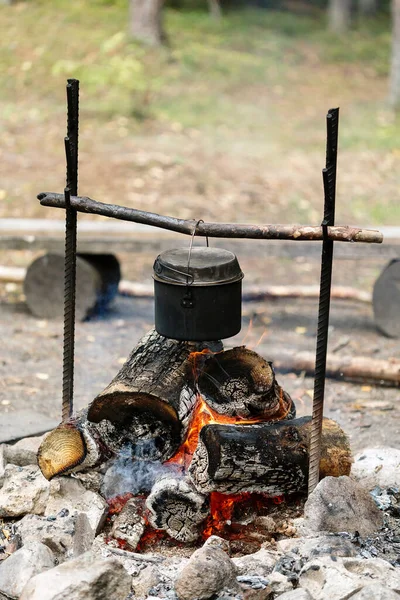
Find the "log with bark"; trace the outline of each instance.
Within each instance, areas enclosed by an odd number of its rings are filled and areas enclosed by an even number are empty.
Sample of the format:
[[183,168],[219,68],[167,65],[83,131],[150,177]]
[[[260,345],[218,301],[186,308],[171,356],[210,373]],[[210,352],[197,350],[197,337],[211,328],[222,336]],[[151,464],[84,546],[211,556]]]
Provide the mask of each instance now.
[[[94,399],[88,408],[59,426],[46,437],[39,450],[38,462],[45,477],[50,479],[56,475],[93,466],[116,454],[128,444],[134,459],[167,461],[178,448],[186,434],[196,397],[192,363],[189,359],[190,353],[210,347],[205,343],[181,342],[163,337],[153,330],[141,339],[111,384]],[[222,342],[210,342],[212,352],[222,350]]]
[[146,506],[149,511],[149,522],[154,527],[165,531],[176,540],[184,542],[193,542],[199,537],[199,527],[209,515],[209,504],[208,497],[198,492],[194,487],[191,481],[186,478],[177,478],[167,476],[156,483],[146,501]]
[[255,352],[242,346],[220,353],[206,356],[203,366],[197,372],[197,384],[200,394],[211,408],[219,414],[246,419],[256,418],[265,421],[271,421],[294,418],[295,414],[294,404],[290,397],[278,384],[271,364]]
[[[189,474],[197,490],[201,493],[217,491],[226,494],[235,494],[245,492],[260,492],[273,496],[306,491],[308,475],[311,416],[272,424],[248,425],[228,425],[210,424],[202,428],[198,445],[189,468]],[[351,466],[351,452],[348,439],[337,423],[329,419],[324,419],[322,432],[320,468],[320,477],[349,475]]]
[[[395,358],[389,359],[378,359],[374,357],[356,356],[347,356],[328,354],[326,376],[336,379],[342,379],[360,382],[369,382],[396,386],[400,385],[400,360]],[[285,372],[304,372],[314,376],[315,364],[315,354],[305,351],[295,353],[287,351],[281,351],[278,359],[274,361],[274,366],[278,371]]]

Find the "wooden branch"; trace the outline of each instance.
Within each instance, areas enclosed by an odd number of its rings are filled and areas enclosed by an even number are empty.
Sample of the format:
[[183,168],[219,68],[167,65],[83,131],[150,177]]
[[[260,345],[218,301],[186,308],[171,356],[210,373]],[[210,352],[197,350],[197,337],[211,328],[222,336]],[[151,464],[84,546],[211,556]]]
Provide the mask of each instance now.
[[[201,431],[198,445],[189,468],[189,474],[197,490],[202,493],[218,491],[227,494],[250,492],[266,493],[273,496],[304,491],[307,486],[308,464],[311,424],[311,416],[278,423],[246,426],[212,424],[206,425]],[[320,470],[320,477],[349,475],[351,466],[351,452],[348,440],[344,432],[334,420],[323,419]]]
[[[323,239],[322,227],[291,225],[260,225],[205,223],[198,223],[196,230],[196,235],[201,236],[229,238],[266,239],[282,239],[300,241],[317,241]],[[192,236],[195,221],[180,219],[125,207],[117,205],[101,203],[86,197],[71,197],[71,206],[80,212],[95,214],[150,225]],[[383,236],[381,232],[374,230],[369,230],[346,226],[328,227],[328,238],[335,241],[350,242],[383,243]],[[37,196],[43,206],[65,208],[65,200],[62,194],[43,192]]]
[[0,282],[21,283],[23,282],[26,274],[26,269],[22,267],[14,267],[0,266]]
[[[379,359],[373,357],[353,356],[339,356],[328,353],[327,362],[327,376],[336,379],[346,379],[358,381],[371,381],[375,383],[384,383],[396,386],[400,385],[400,360],[392,358],[387,360]],[[293,353],[280,351],[278,359],[274,361],[274,366],[278,371],[289,372],[287,371],[304,372],[314,376],[315,360],[315,355],[310,352],[301,352]]]

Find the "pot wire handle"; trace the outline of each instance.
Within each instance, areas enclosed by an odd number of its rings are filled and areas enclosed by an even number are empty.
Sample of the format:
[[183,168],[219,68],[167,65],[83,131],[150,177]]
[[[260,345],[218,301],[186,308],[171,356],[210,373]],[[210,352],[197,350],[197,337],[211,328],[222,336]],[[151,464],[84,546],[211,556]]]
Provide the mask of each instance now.
[[[187,283],[186,281],[187,286],[192,285],[194,281],[194,277],[190,275],[190,263],[192,250],[193,246],[194,238],[196,234],[197,228],[200,223],[204,223],[204,219],[200,219],[195,222],[194,227],[192,232],[188,255],[187,274]],[[207,247],[209,247],[209,243],[208,236],[206,236],[206,243]],[[189,284],[189,282],[190,278],[191,280]]]

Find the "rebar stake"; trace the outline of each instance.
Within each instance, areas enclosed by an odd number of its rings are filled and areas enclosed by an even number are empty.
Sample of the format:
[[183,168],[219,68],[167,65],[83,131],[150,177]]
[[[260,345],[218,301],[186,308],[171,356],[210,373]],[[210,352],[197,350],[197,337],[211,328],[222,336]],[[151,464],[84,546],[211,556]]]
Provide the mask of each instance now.
[[64,328],[63,351],[63,375],[62,398],[62,422],[66,421],[73,413],[74,363],[75,318],[76,284],[76,257],[77,235],[77,211],[71,207],[70,196],[77,196],[78,176],[78,142],[79,120],[79,80],[69,79],[67,85],[67,104],[68,108],[67,127],[67,135],[65,142],[67,169],[66,177],[67,183],[64,193],[66,212],[65,247],[64,290]]
[[338,137],[339,108],[328,110],[327,121],[326,167],[323,171],[324,197],[324,218],[322,224],[324,234],[322,248],[320,286],[318,321],[313,404],[311,434],[310,438],[308,495],[312,492],[319,482],[319,469],[321,449],[321,439],[326,370],[329,318],[330,306],[333,256],[333,241],[328,238],[328,227],[334,225],[335,215],[336,181]]

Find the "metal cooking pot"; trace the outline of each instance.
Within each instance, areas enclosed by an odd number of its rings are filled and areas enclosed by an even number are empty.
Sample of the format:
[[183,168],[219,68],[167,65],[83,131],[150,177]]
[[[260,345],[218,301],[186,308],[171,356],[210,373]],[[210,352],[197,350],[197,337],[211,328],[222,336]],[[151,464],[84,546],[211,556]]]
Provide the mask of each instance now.
[[171,339],[200,341],[225,339],[236,334],[241,330],[241,298],[243,274],[235,255],[227,250],[205,247],[171,249],[159,255],[154,263],[155,309],[155,327],[158,333]]

